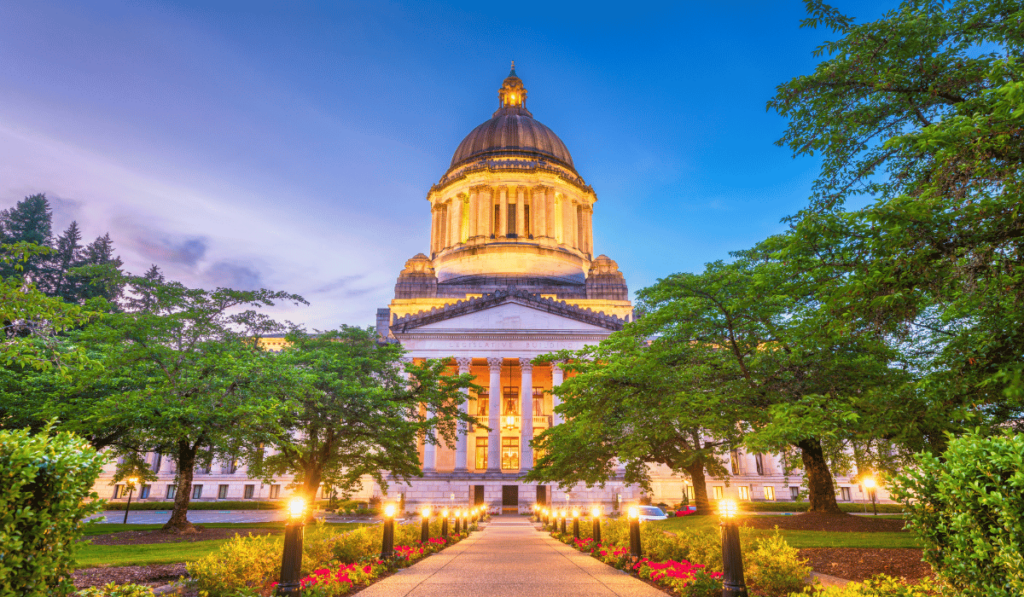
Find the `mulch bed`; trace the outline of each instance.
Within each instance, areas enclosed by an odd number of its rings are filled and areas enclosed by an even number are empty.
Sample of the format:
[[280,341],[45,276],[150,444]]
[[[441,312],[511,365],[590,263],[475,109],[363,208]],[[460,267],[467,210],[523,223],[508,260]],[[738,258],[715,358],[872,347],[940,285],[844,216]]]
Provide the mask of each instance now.
[[810,567],[816,572],[854,581],[862,581],[875,575],[883,573],[895,577],[901,577],[909,581],[916,581],[933,574],[930,565],[921,560],[923,550],[910,548],[875,549],[863,548],[807,548],[798,550],[800,557],[808,559]]
[[270,529],[256,528],[244,529],[222,528],[204,528],[200,532],[179,534],[165,532],[160,530],[128,531],[90,536],[85,538],[95,545],[129,545],[204,541],[233,538],[237,535],[260,535],[283,534],[283,529]]
[[841,532],[903,532],[905,521],[901,519],[879,518],[841,514],[804,513],[790,516],[752,516],[744,518],[742,524],[749,527],[761,529],[771,529],[777,526],[781,529],[793,530]]
[[119,584],[129,583],[142,584],[153,586],[161,586],[177,580],[182,576],[187,575],[184,563],[158,565],[105,567],[80,569],[73,572],[73,581],[77,589],[104,585],[111,582],[115,582]]

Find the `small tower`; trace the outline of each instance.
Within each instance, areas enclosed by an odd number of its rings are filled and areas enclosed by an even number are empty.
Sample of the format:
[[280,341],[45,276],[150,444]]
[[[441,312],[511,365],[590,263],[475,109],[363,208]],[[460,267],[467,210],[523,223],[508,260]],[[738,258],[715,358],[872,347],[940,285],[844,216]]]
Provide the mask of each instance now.
[[508,76],[504,81],[502,86],[499,90],[499,109],[510,107],[525,108],[525,103],[528,91],[524,88],[522,80],[516,75],[514,61],[512,61],[511,70]]

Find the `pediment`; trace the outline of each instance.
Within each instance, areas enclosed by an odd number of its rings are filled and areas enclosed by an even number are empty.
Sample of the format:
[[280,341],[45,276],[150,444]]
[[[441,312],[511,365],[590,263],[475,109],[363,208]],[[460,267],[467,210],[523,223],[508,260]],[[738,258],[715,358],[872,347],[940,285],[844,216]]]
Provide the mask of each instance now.
[[606,328],[573,319],[553,313],[542,311],[527,305],[511,302],[416,327],[416,331],[461,331],[470,330],[478,332],[484,332],[492,330],[549,331],[608,332]]

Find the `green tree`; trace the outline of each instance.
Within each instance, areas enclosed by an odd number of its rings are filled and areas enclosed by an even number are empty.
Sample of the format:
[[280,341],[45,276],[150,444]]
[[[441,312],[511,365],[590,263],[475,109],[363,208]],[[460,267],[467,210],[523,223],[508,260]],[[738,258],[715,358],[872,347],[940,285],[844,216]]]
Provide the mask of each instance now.
[[[788,146],[796,156],[820,155],[821,165],[810,206],[792,219],[796,231],[786,252],[790,257],[815,256],[818,266],[843,283],[822,299],[837,316],[833,323],[848,329],[870,326],[898,343],[923,374],[912,390],[927,400],[931,420],[920,429],[929,450],[937,455],[945,450],[946,434],[976,425],[1024,429],[1024,404],[1011,386],[1024,364],[1024,280],[1021,245],[1024,227],[1021,211],[1024,108],[1024,8],[1019,1],[960,0],[944,3],[925,0],[907,0],[875,21],[861,24],[818,1],[810,0],[805,26],[826,26],[840,38],[821,47],[818,55],[828,55],[812,73],[782,84],[768,106],[790,121],[779,144]],[[851,200],[867,206],[848,210]]]
[[422,475],[416,439],[425,435],[431,442],[441,441],[454,448],[457,422],[475,423],[475,419],[463,413],[460,408],[467,398],[462,390],[473,387],[470,375],[450,375],[446,361],[436,360],[403,366],[401,344],[381,342],[373,328],[343,327],[338,330],[312,335],[296,330],[288,334],[289,347],[275,358],[290,377],[282,396],[289,404],[281,424],[288,432],[276,436],[266,447],[273,450],[264,456],[263,445],[249,452],[249,473],[268,478],[293,473],[306,496],[314,497],[321,484],[345,492],[357,488],[366,474],[386,489],[388,478],[403,480]]
[[[0,244],[9,244],[26,243],[43,247],[50,247],[52,239],[52,212],[45,194],[34,194],[20,201],[12,208],[0,211]],[[27,277],[34,283],[44,267],[46,253],[29,254],[16,272],[13,264],[0,264],[0,276],[5,278],[14,276]]]
[[124,312],[106,314],[82,333],[78,341],[102,355],[103,370],[97,371],[95,383],[113,390],[93,411],[92,425],[127,430],[116,451],[129,454],[153,451],[168,455],[177,464],[177,487],[173,512],[165,530],[191,531],[187,515],[195,466],[208,465],[214,456],[233,458],[246,446],[270,442],[280,430],[287,403],[280,398],[281,369],[273,354],[260,350],[253,339],[257,334],[248,324],[256,319],[254,309],[272,306],[278,301],[306,302],[300,297],[282,292],[190,289],[176,282],[163,282],[158,274],[147,277],[129,277],[125,285],[132,299]]
[[701,373],[670,343],[648,342],[642,328],[633,325],[612,335],[597,346],[545,356],[543,360],[562,360],[568,375],[556,391],[562,403],[556,410],[564,419],[563,423],[545,430],[533,441],[540,457],[525,479],[538,482],[556,482],[565,489],[578,484],[602,485],[616,476],[616,466],[624,466],[624,481],[650,489],[649,463],[661,464],[692,479],[697,510],[701,514],[712,514],[706,488],[705,472],[720,475],[728,474],[717,457],[738,439],[736,416],[729,414],[730,406],[715,389],[704,384]]

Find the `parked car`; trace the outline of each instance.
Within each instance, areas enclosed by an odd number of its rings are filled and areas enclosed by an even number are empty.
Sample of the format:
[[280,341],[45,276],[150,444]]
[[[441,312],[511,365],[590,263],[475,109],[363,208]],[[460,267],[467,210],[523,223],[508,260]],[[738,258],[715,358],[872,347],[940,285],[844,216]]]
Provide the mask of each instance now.
[[640,522],[643,522],[655,520],[666,520],[668,517],[666,513],[658,507],[650,506],[639,506],[639,518]]

